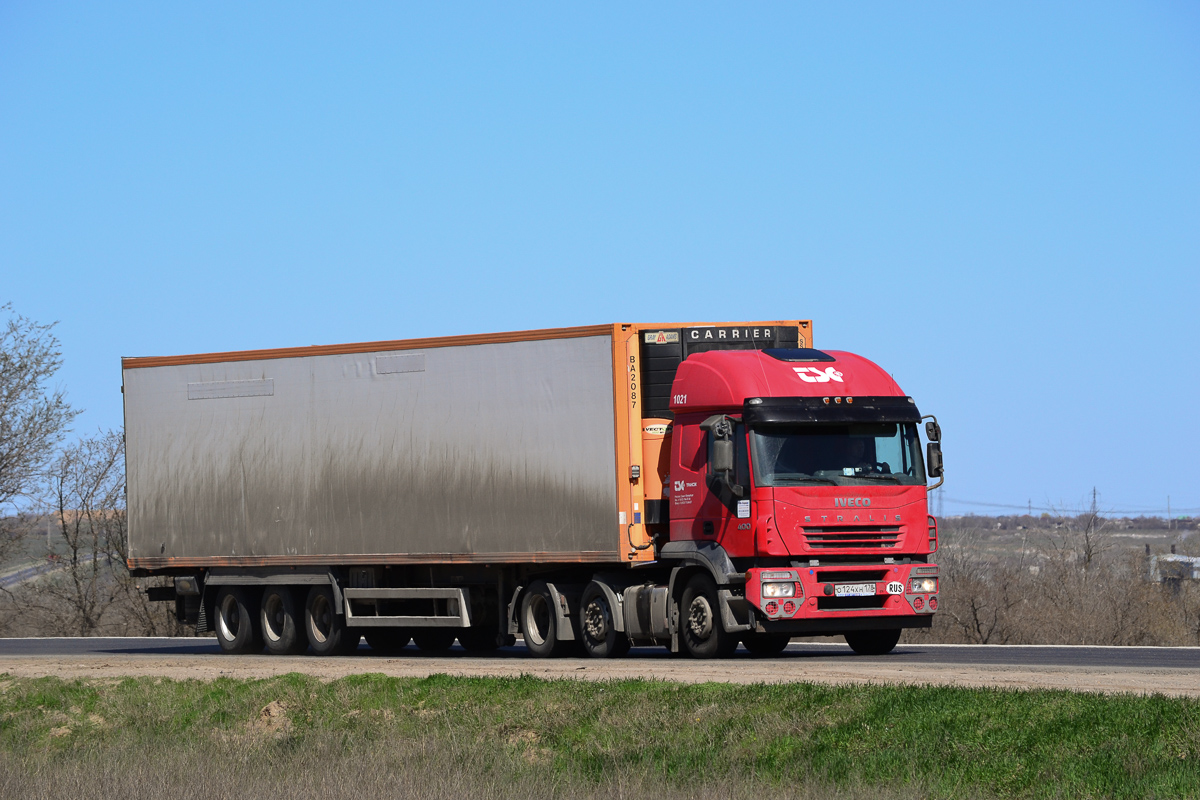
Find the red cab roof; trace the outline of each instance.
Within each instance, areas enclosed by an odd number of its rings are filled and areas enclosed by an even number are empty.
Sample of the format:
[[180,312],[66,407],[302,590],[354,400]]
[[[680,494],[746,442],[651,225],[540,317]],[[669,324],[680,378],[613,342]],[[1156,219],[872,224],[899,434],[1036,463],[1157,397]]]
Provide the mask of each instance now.
[[827,360],[783,360],[762,351],[725,350],[698,353],[689,357],[679,366],[674,382],[670,407],[676,413],[714,408],[728,408],[742,405],[746,399],[755,397],[906,396],[891,376],[872,361],[848,352],[838,351],[779,351],[782,356],[823,353]]

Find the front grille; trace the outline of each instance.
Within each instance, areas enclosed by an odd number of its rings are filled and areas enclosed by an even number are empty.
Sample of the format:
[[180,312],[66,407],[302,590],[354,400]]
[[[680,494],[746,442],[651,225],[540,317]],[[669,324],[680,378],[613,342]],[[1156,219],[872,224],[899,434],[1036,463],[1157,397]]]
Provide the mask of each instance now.
[[804,540],[810,549],[855,548],[883,549],[896,547],[900,541],[900,526],[860,526],[855,528],[831,527],[807,527],[803,529]]
[[882,609],[890,596],[885,595],[873,595],[875,596],[856,597],[817,596],[817,607],[820,611]]

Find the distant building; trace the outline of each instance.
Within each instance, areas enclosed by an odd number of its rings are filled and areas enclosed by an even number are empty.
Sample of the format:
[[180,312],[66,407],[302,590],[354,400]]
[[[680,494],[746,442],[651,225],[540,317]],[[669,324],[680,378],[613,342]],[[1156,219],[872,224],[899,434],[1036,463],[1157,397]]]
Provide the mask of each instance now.
[[1154,582],[1173,582],[1177,583],[1183,580],[1195,580],[1200,581],[1200,557],[1194,556],[1177,555],[1171,554],[1151,555],[1148,560],[1149,564],[1149,579]]

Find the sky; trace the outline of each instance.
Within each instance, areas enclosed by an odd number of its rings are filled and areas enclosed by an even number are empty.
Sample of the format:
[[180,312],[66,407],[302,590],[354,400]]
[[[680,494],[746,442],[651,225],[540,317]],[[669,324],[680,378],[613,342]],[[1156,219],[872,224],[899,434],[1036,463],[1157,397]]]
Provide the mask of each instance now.
[[812,319],[816,346],[856,352],[881,364],[944,430],[945,513],[1006,513],[1006,506],[1080,510],[1097,490],[1101,509],[1121,514],[1200,513],[1200,362],[1194,346],[1200,282],[1200,5],[1146,1],[1125,3],[571,4],[110,4],[0,2],[0,304],[56,327],[65,362],[56,379],[78,408],[77,436],[122,425],[120,357],[368,341],[619,322]]

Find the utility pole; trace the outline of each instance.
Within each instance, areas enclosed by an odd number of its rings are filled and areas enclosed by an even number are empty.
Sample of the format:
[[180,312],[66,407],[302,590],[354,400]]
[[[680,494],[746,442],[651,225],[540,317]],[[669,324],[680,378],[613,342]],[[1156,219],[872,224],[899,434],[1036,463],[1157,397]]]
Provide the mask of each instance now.
[[1170,506],[1170,497],[1168,494],[1167,499],[1167,513],[1168,531],[1171,531],[1172,527],[1171,513]]
[[1091,514],[1094,519],[1097,512],[1097,492],[1096,487],[1093,487],[1091,509]]
[[1032,517],[1032,502],[1030,497],[1028,500],[1028,516]]

